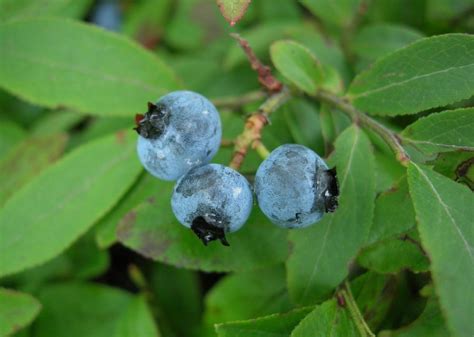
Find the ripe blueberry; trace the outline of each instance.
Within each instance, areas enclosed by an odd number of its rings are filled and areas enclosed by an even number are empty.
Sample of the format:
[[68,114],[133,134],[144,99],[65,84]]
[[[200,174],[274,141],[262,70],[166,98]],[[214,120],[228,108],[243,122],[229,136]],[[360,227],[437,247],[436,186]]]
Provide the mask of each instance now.
[[335,169],[328,170],[327,165],[316,153],[302,145],[292,144],[285,144],[274,150],[258,168],[255,179],[255,191],[260,210],[275,224],[284,228],[301,228],[306,227],[320,220],[325,212],[333,212],[337,207],[338,188]]
[[238,172],[228,167],[218,164],[209,164],[192,169],[177,182],[174,189],[171,202],[173,212],[180,223],[192,230],[202,241],[206,245],[211,241],[219,239],[223,245],[229,245],[224,234],[239,230],[249,217],[253,203],[253,198],[251,188],[247,180]]
[[137,115],[136,120],[137,125],[135,129],[139,135],[137,148],[139,159],[147,170],[156,177],[165,180],[176,180],[192,168],[208,163],[216,153],[219,148],[221,139],[221,123],[218,111],[211,102],[201,95],[190,91],[175,91],[160,98],[156,104],[148,103],[148,110],[145,115]]
[[91,22],[108,30],[115,31],[120,31],[122,23],[122,17],[120,7],[118,0],[100,0],[96,5],[92,13],[91,18]]

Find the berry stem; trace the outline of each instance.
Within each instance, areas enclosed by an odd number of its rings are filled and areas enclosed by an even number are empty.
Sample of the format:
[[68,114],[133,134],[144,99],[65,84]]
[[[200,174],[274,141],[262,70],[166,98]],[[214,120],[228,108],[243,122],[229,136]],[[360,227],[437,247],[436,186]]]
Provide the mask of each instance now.
[[254,141],[253,147],[262,159],[266,159],[270,154],[270,152],[266,147],[261,141],[256,141],[255,143]]
[[352,293],[349,282],[346,280],[344,284],[345,289],[341,291],[343,297],[348,307],[352,317],[357,327],[362,336],[376,337],[376,335],[372,332],[370,328],[367,324],[361,312],[360,311]]
[[247,93],[240,96],[233,96],[218,98],[211,100],[216,107],[221,108],[234,109],[242,107],[244,105],[258,101],[263,99],[267,97],[267,95],[264,91],[260,90],[256,90]]
[[263,157],[268,155],[268,151],[261,142],[261,133],[264,126],[268,124],[268,117],[290,98],[290,92],[286,87],[282,87],[282,90],[270,95],[262,104],[257,111],[250,115],[247,119],[243,131],[235,140],[234,154],[229,166],[237,171],[241,166],[250,147],[256,150]]
[[332,93],[322,90],[321,90],[316,93],[315,98],[336,108],[343,112],[351,118],[353,122],[363,127],[371,130],[377,134],[388,144],[395,154],[397,159],[403,166],[407,167],[410,161],[410,157],[403,147],[400,139],[398,135],[377,121],[361,111],[357,109],[346,100]]

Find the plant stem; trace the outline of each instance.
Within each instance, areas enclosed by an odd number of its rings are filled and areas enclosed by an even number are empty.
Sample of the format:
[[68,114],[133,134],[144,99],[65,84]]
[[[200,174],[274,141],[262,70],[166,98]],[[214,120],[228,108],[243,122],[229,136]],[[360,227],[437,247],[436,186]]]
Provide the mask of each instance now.
[[371,337],[376,337],[367,324],[361,312],[360,311],[352,293],[349,282],[346,280],[344,283],[345,289],[342,293],[352,315],[355,322],[358,327],[361,326],[365,332],[361,335],[367,335]]
[[249,116],[246,121],[244,129],[240,135],[235,140],[234,154],[229,166],[237,171],[241,166],[250,146],[253,148],[263,157],[268,156],[268,151],[261,142],[261,132],[263,128],[268,122],[268,117],[284,103],[290,96],[290,92],[286,87],[282,87],[281,91],[271,94],[262,104],[257,111]]
[[356,310],[353,306],[353,304],[349,302],[349,296],[346,290],[341,290],[339,293],[341,294],[346,304],[351,316],[352,316],[352,319],[358,330],[360,335],[364,337],[368,335],[367,334],[366,330],[359,320]]
[[262,159],[266,159],[270,154],[270,152],[266,147],[261,141],[257,141],[259,142],[254,142],[254,148],[255,150],[259,155]]
[[244,105],[258,101],[268,96],[264,91],[256,90],[257,91],[252,91],[240,96],[232,96],[213,99],[212,101],[215,106],[219,108],[224,108],[233,109],[238,108]]
[[390,147],[394,152],[398,161],[404,166],[408,166],[410,161],[410,157],[401,144],[401,142],[397,134],[392,131],[374,119],[362,112],[358,110],[352,105],[342,98],[324,90],[320,90],[315,96],[319,100],[339,109],[350,117],[354,123],[371,130],[380,136]]

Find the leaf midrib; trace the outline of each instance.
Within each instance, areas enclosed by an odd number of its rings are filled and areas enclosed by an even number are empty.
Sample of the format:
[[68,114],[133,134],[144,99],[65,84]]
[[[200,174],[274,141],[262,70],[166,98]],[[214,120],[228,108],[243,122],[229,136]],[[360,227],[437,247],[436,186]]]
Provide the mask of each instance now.
[[474,66],[474,63],[469,64],[457,67],[451,67],[441,70],[421,75],[417,76],[398,82],[393,82],[378,88],[363,92],[359,94],[353,95],[349,94],[348,97],[351,101],[359,98],[368,96],[372,94],[387,90],[393,87],[401,86],[414,81],[424,78],[437,75],[439,74],[448,72],[452,70],[459,70],[473,66]]
[[71,63],[65,64],[50,61],[52,60],[28,57],[26,54],[20,53],[11,49],[5,48],[2,54],[9,54],[9,55],[28,62],[45,66],[54,70],[58,69],[68,71],[72,73],[76,73],[101,80],[118,83],[119,84],[124,84],[128,86],[134,87],[155,93],[159,90],[163,90],[163,88],[159,86],[152,86],[140,80],[123,77],[119,77],[105,72],[100,72],[96,69],[92,70],[83,67],[73,66]]
[[424,178],[438,200],[443,209],[446,213],[453,226],[461,239],[465,247],[470,258],[471,264],[474,264],[474,258],[469,244],[465,238],[463,233],[457,224],[450,211],[448,205],[445,204],[443,199],[429,179],[423,171],[416,164],[412,164],[420,173],[423,178]]

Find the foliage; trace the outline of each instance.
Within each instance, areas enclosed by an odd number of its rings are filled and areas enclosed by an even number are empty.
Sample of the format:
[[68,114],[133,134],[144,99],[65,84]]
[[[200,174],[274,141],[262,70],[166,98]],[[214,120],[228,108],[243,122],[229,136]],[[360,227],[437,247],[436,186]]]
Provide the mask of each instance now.
[[[91,22],[92,12],[107,0],[0,0],[0,336],[54,336],[179,337],[210,336],[349,336],[472,337],[474,333],[474,225],[474,35],[473,6],[470,0],[283,0],[220,0],[213,2],[202,0],[116,0],[122,23],[121,32],[109,32]],[[159,181],[142,170],[135,152],[134,114],[146,111],[146,103],[176,89],[194,90],[212,99],[221,113],[224,141],[213,161],[229,165],[242,138],[248,151],[239,170],[251,181],[266,152],[286,143],[299,143],[312,148],[337,168],[340,191],[339,208],[312,226],[301,230],[283,230],[272,225],[256,206],[243,229],[228,236],[230,248],[213,243],[206,247],[174,218],[169,202],[174,183]],[[254,132],[246,117],[265,112],[271,123]],[[228,33],[236,33],[250,45],[245,52]],[[266,91],[270,79],[275,86]]]

